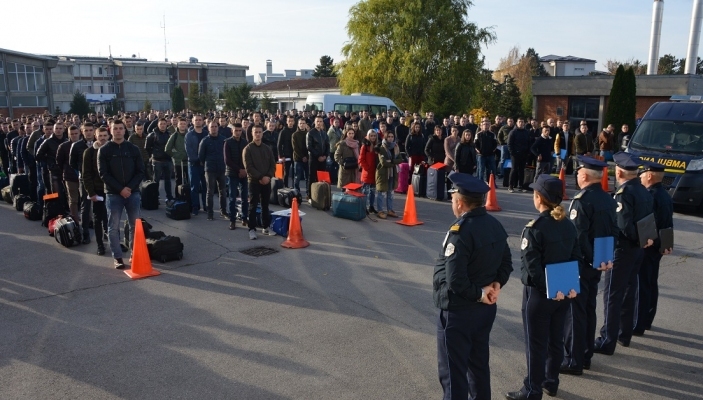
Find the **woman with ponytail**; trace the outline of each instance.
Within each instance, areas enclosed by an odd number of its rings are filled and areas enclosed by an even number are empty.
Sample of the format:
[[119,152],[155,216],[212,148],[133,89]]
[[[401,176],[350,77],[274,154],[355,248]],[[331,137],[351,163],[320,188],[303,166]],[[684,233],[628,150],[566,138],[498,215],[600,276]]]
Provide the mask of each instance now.
[[562,183],[559,179],[543,174],[530,187],[534,189],[533,202],[539,216],[527,224],[523,231],[521,241],[522,281],[524,285],[522,310],[527,356],[527,375],[521,390],[507,393],[507,399],[541,399],[543,392],[555,397],[558,388],[560,367],[564,356],[564,346],[563,333],[565,316],[572,298],[576,298],[576,287],[566,294],[559,291],[554,299],[547,298],[545,271],[545,265],[573,261],[583,262],[577,240],[577,233],[573,224],[566,217],[566,212],[561,205],[562,197]]

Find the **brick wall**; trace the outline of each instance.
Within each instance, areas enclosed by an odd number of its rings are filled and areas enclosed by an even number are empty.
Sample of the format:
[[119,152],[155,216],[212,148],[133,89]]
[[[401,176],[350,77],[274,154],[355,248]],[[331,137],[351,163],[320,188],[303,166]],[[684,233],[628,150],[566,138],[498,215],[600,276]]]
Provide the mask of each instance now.
[[[568,96],[537,96],[537,108],[535,117],[537,121],[545,121],[549,118],[560,119],[564,120],[568,114]],[[559,107],[563,108],[563,113],[561,117],[557,117],[557,108]]]

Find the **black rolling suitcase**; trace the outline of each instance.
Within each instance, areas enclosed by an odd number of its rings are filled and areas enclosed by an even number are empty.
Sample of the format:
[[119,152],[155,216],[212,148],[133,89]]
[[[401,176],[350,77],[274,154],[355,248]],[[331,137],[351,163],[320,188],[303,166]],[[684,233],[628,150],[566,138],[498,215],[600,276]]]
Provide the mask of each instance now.
[[82,238],[80,228],[71,217],[65,217],[56,221],[54,227],[54,236],[57,242],[66,247],[72,247],[81,243]]
[[175,201],[171,206],[167,206],[166,211],[166,216],[171,219],[178,220],[186,220],[191,218],[191,207],[189,207],[188,203],[181,201]]
[[18,194],[13,197],[13,205],[16,211],[23,212],[24,206],[24,204],[31,201],[31,199],[29,196],[22,194]]
[[414,195],[418,197],[426,197],[427,181],[427,167],[423,164],[416,164],[414,168],[413,174],[411,179]]
[[179,237],[172,236],[164,236],[158,239],[146,238],[148,252],[151,259],[163,262],[175,260],[179,260],[183,258],[183,245]]
[[147,180],[140,183],[141,203],[141,207],[146,210],[154,210],[158,209],[159,202],[158,199],[158,190],[159,186],[156,182]]
[[24,204],[23,209],[24,216],[29,220],[34,221],[38,221],[42,219],[42,210],[40,206],[35,202],[29,201]]
[[270,199],[269,204],[278,205],[279,205],[278,190],[284,188],[284,183],[282,179],[275,178],[271,178],[271,183],[270,181],[271,188]]
[[189,178],[187,170],[185,167],[183,162],[181,162],[182,177],[182,184],[177,186],[176,191],[176,199],[181,201],[187,203],[189,210],[192,210],[191,192]]
[[28,195],[30,194],[30,186],[28,176],[25,174],[11,174],[10,179],[11,192],[13,197],[19,194]]
[[297,199],[298,206],[300,206],[302,202],[302,195],[298,190],[290,188],[283,188],[278,190],[277,196],[278,196],[278,205],[288,208],[292,208],[292,203],[294,198]]
[[445,183],[446,180],[445,165],[441,163],[437,163],[428,169],[427,174],[427,182],[426,195],[428,199],[441,201],[445,199],[446,194]]

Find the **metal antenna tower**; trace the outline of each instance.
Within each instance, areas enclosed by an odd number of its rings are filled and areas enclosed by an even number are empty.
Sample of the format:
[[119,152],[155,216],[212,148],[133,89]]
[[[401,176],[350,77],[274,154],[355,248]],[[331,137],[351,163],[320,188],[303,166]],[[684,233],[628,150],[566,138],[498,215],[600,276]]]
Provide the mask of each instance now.
[[163,29],[164,35],[164,46],[165,62],[168,62],[167,51],[167,45],[168,43],[166,37],[166,32],[165,13],[163,16],[163,21],[161,27]]

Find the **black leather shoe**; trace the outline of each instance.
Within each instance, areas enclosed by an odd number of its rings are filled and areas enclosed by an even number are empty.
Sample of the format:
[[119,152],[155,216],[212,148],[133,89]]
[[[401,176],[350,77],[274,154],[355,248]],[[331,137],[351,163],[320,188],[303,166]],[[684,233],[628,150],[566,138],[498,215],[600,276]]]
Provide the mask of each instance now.
[[229,226],[229,230],[235,230],[236,226],[236,223],[233,221],[231,221]]
[[[575,367],[570,367],[566,365],[562,365],[560,368],[560,373],[563,374],[579,376],[583,374],[583,370]],[[549,395],[552,396],[554,395]]]
[[588,361],[584,361],[583,368],[583,369],[588,370],[590,370],[591,366],[591,363],[589,359]]
[[644,329],[640,330],[634,330],[632,334],[634,335],[632,336],[636,336],[640,337],[644,335],[645,331]]
[[97,254],[99,255],[103,255],[105,254],[105,250],[104,245],[99,245],[97,249]]
[[618,339],[618,344],[619,344],[624,347],[629,347],[630,345],[630,340],[626,340],[628,341]]
[[545,387],[543,387],[543,393],[544,393],[551,397],[555,397],[557,395],[557,391],[556,389],[553,391]]
[[527,400],[528,398],[526,394],[521,391],[515,391],[513,392],[509,392],[505,394],[506,399],[513,400]]
[[614,350],[611,350],[609,351],[603,348],[601,348],[596,347],[593,351],[594,353],[606,355],[610,356],[614,354]]

